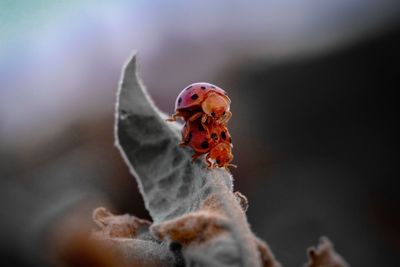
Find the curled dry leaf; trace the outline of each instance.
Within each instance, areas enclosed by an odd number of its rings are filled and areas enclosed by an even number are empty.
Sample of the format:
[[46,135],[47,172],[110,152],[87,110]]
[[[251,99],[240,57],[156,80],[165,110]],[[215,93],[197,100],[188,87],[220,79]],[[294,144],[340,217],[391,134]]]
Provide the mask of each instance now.
[[101,230],[93,233],[98,236],[101,235],[106,236],[112,238],[135,238],[139,233],[147,231],[152,222],[150,222],[127,214],[123,215],[116,216],[111,213],[104,208],[100,207],[95,209],[92,216],[95,223],[99,226]]
[[183,245],[187,245],[196,243],[200,244],[208,241],[228,231],[226,217],[223,213],[223,211],[215,195],[212,194],[203,202],[201,206],[196,212],[192,212],[188,214],[175,219],[160,223],[151,227],[152,232],[161,240],[165,240],[170,239]]
[[308,253],[309,261],[306,265],[306,267],[320,267],[324,266],[335,267],[345,267],[349,266],[341,256],[337,254],[333,247],[333,246],[329,239],[325,237],[321,237],[317,248],[312,247],[308,249]]
[[130,215],[114,215],[102,207],[95,209],[92,216],[95,223],[99,226],[100,230],[92,232],[92,239],[101,241],[103,250],[107,249],[107,253],[113,255],[112,259],[118,259],[119,262],[108,266],[169,266],[176,261],[173,255],[166,245],[153,238],[149,231],[150,222]]

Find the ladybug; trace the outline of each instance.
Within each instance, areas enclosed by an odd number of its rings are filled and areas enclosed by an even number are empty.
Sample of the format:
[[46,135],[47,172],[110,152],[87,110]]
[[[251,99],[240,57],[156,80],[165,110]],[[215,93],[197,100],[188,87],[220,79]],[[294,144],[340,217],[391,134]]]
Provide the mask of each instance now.
[[232,115],[230,111],[230,105],[231,101],[224,90],[212,84],[203,82],[194,83],[183,89],[176,99],[175,108],[175,114],[173,114],[171,119],[167,121],[176,121],[177,117],[182,117],[186,121],[193,121],[201,117],[201,122],[208,132],[206,124],[208,117],[219,122],[223,125],[227,125],[226,124]]
[[[216,121],[207,124],[209,132],[206,131],[200,119],[192,121],[187,121],[181,132],[182,134],[182,141],[181,146],[190,146],[196,153],[192,157],[192,163],[200,156],[208,153],[206,160],[208,164],[208,168],[214,167],[224,167],[228,170],[227,166],[237,166],[230,164],[233,158],[231,151],[232,144],[231,143],[231,138],[226,127]],[[209,159],[211,158],[214,162],[213,164]]]
[[[225,142],[221,142],[216,145],[216,146],[212,148],[207,156],[208,157],[214,160],[213,167],[215,168],[216,166],[220,167],[224,167],[227,171],[229,171],[227,167],[232,166],[236,168],[237,166],[229,163],[233,160],[233,156],[231,152],[231,145]],[[207,166],[210,167],[210,166],[211,165]]]

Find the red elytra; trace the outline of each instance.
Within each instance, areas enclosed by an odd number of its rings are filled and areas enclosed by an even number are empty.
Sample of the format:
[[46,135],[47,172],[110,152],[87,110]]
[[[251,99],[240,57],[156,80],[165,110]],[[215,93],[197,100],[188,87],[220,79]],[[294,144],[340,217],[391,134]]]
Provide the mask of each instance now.
[[[196,160],[200,156],[208,153],[206,160],[208,164],[208,168],[213,167],[223,167],[227,170],[229,165],[233,166],[235,165],[230,164],[233,158],[231,151],[231,137],[226,127],[216,121],[207,124],[209,132],[204,129],[200,119],[192,121],[187,121],[181,132],[183,142],[180,146],[190,146],[196,153],[192,157],[192,162]],[[213,164],[209,159],[211,158],[214,162]]]
[[209,130],[209,132],[204,128],[199,119],[194,121],[190,121],[186,122],[181,132],[182,134],[182,144],[190,146],[194,151],[203,153],[207,153],[212,147],[216,145],[219,140],[218,133],[223,127],[218,126],[217,123],[210,123],[206,125]]
[[178,96],[175,103],[175,111],[184,110],[192,110],[196,108],[196,106],[199,107],[209,92],[214,92],[222,96],[226,97],[230,104],[230,99],[226,96],[226,92],[222,89],[212,84],[204,82],[200,82],[198,83],[194,83],[184,88]]
[[194,83],[183,89],[176,99],[175,108],[175,113],[169,121],[175,121],[178,117],[182,117],[186,121],[193,121],[201,117],[201,120],[204,127],[208,117],[221,122],[224,126],[231,116],[230,107],[230,100],[225,91],[218,87],[212,84],[203,82]]

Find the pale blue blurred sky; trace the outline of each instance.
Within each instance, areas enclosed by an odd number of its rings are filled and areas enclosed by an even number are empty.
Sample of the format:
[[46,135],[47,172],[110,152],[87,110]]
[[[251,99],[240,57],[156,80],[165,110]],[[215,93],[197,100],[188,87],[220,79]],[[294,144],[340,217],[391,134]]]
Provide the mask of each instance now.
[[363,0],[341,0],[331,1],[309,0],[283,1],[278,0],[262,1],[154,1],[107,1],[103,0],[89,1],[52,1],[48,0],[28,1],[1,0],[0,5],[0,134],[7,143],[19,143],[27,137],[34,138],[57,132],[70,121],[112,111],[115,93],[122,65],[133,50],[139,51],[139,59],[143,80],[156,100],[164,110],[171,111],[176,94],[188,83],[199,81],[211,81],[230,64],[243,58],[255,57],[273,61],[284,60],[326,52],[378,31],[395,20],[399,14],[399,1]]

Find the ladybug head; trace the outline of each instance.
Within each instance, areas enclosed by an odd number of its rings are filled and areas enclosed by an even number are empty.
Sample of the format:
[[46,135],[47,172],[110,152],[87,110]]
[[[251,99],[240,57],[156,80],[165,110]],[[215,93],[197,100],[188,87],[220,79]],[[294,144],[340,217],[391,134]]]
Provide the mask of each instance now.
[[207,115],[212,117],[218,120],[222,119],[226,112],[228,112],[230,108],[230,104],[229,100],[225,97],[213,92],[210,92],[205,99],[202,104],[202,109]]
[[225,143],[220,143],[214,147],[210,150],[210,158],[212,158],[215,162],[218,167],[224,167],[228,166],[231,161],[232,161],[233,157],[231,153],[231,148],[229,144]]

